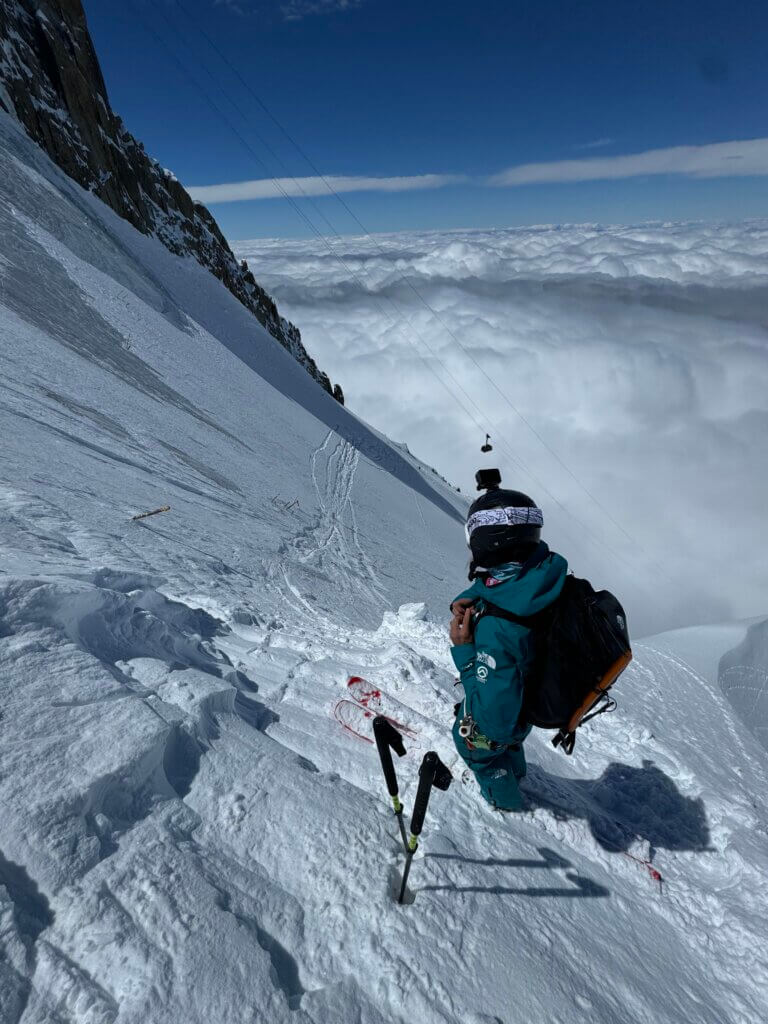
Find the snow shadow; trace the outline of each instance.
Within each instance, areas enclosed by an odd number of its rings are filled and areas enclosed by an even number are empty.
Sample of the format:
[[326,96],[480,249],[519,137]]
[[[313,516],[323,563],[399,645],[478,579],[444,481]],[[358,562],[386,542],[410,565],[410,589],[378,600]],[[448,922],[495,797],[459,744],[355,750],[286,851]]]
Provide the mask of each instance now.
[[[66,601],[53,602],[53,617],[59,621],[71,641],[98,660],[120,683],[130,682],[117,664],[139,658],[153,658],[164,662],[171,668],[193,667],[221,679],[231,667],[230,661],[210,644],[213,639],[228,632],[228,627],[205,611],[168,598],[153,589],[129,592],[113,589],[100,589],[66,595]],[[134,578],[102,570],[98,576],[110,586],[129,586]]]
[[80,812],[85,822],[87,834],[98,837],[100,846],[100,861],[117,851],[117,841],[122,835],[147,818],[154,811],[158,804],[175,796],[182,799],[189,793],[205,749],[196,736],[181,724],[174,724],[139,761],[126,766],[122,772],[96,780],[86,795]]
[[167,739],[163,755],[163,771],[168,782],[178,797],[183,800],[189,793],[200,766],[200,762],[205,749],[199,740],[182,727],[172,729]]
[[611,894],[607,888],[576,872],[566,870],[572,867],[570,862],[557,853],[541,846],[537,851],[542,859],[522,858],[496,859],[492,858],[478,859],[450,853],[427,853],[423,860],[442,861],[455,861],[463,864],[494,868],[494,877],[498,877],[498,869],[529,870],[541,869],[550,871],[565,870],[565,880],[571,884],[567,886],[557,885],[528,886],[476,885],[463,886],[458,884],[430,885],[420,887],[419,891],[448,891],[458,893],[485,893],[493,895],[513,895],[537,898],[544,897],[569,898],[606,898]]
[[596,843],[609,852],[626,853],[636,841],[647,841],[651,858],[657,849],[697,851],[702,852],[710,849],[710,835],[703,799],[685,797],[669,777],[649,760],[643,760],[641,768],[615,762],[608,765],[599,780],[575,780],[552,775],[538,765],[529,765],[528,776],[520,783],[528,808],[544,807],[563,820],[586,819]]
[[720,687],[739,717],[762,746],[768,751],[768,618],[750,626],[743,641],[737,646],[723,655],[718,665],[718,679]]
[[43,931],[53,924],[54,916],[47,899],[40,891],[37,884],[29,875],[24,867],[6,859],[0,851],[0,886],[4,886],[13,904],[13,913],[16,926],[25,944],[32,945]]
[[[130,342],[102,316],[87,294],[72,280],[63,266],[10,214],[5,214],[0,208],[0,231],[9,241],[9,251],[14,252],[14,260],[4,267],[3,303],[19,317],[87,361],[112,374],[129,386],[161,403],[174,406],[237,443],[242,443],[162,379],[158,372],[131,350]],[[46,282],[45,290],[37,286],[42,274]],[[175,309],[175,314],[181,324],[182,311]],[[78,330],[71,330],[72,322],[77,324]]]
[[255,938],[259,946],[268,954],[271,964],[271,979],[274,985],[283,992],[291,1010],[299,1009],[302,998],[307,993],[301,982],[298,961],[257,919],[243,910],[236,895],[233,903],[233,894],[222,887],[219,878],[215,880],[206,876],[217,893],[217,903],[221,910],[232,915],[238,923],[242,927]]

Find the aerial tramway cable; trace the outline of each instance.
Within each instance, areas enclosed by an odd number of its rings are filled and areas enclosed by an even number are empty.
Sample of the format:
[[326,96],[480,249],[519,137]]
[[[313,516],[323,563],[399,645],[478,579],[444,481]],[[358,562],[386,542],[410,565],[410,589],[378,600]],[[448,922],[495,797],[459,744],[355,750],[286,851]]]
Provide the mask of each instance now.
[[[643,547],[624,527],[586,486],[563,459],[512,401],[506,391],[502,390],[494,379],[483,367],[409,278],[402,274],[398,274],[399,279],[408,287],[487,380],[503,400],[584,493],[625,537],[645,553]],[[182,0],[173,1],[227,67],[308,165],[363,233],[375,246],[380,255],[385,255],[385,251],[344,199],[332,186],[325,175],[320,171],[307,153],[272,112],[262,98],[225,55],[206,31],[190,13]],[[338,238],[338,233],[325,215],[320,214]],[[297,186],[301,188],[300,183],[289,174]],[[285,166],[280,158],[276,157],[281,165]]]
[[[578,525],[599,548],[605,550],[631,571],[636,572],[632,564],[562,503],[511,448],[499,426],[487,417],[428,342],[408,321],[406,316],[393,299],[384,297],[375,301],[392,328],[400,332],[414,349],[422,362],[475,426],[486,433],[485,426],[456,395],[423,355],[405,329],[384,307],[383,301],[389,301],[399,318],[404,321],[468,402],[495,432],[512,463],[516,465],[551,499],[570,521]],[[289,193],[227,115],[203,88],[170,47],[147,21],[135,1],[131,0],[132,6],[147,30],[170,56],[181,72],[205,98],[214,111],[263,170],[280,194],[290,205],[315,237],[321,241],[350,277],[366,291],[365,283]],[[399,273],[399,278],[419,299],[506,402],[581,488],[622,532],[627,539],[642,551],[642,546],[617,523],[519,411],[456,336],[408,278]],[[180,0],[173,0],[254,98],[326,185],[330,195],[335,196],[381,253],[385,253],[359,219],[306,155],[210,38],[206,32],[197,25]],[[230,105],[248,125],[248,117],[226,93],[205,64],[201,62],[202,68]],[[320,215],[338,239],[342,237],[328,219],[305,192],[300,182],[293,175],[287,174],[302,195]],[[249,124],[259,142],[281,166],[285,166],[268,142]]]

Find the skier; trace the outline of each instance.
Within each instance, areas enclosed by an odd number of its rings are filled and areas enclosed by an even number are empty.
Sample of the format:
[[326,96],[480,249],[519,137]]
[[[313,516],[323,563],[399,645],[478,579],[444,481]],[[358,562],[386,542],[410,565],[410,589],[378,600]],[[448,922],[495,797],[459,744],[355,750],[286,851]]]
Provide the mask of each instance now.
[[471,549],[470,579],[475,581],[451,605],[450,635],[453,659],[460,673],[465,696],[458,708],[453,734],[458,751],[475,775],[485,800],[501,811],[521,810],[522,802],[518,781],[527,773],[523,742],[532,728],[524,719],[523,693],[534,664],[533,636],[530,624],[483,613],[484,600],[515,616],[528,617],[548,607],[560,595],[567,573],[567,562],[540,539],[543,514],[530,497],[517,491],[500,488],[501,477],[496,470],[478,472],[478,489],[488,488],[470,507],[466,529],[467,541]]

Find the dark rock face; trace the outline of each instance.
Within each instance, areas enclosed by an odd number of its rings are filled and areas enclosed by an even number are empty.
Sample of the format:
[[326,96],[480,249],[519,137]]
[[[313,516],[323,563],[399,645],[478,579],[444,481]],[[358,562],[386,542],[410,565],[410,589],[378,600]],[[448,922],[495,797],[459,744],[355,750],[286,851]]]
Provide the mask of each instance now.
[[175,255],[192,255],[220,281],[335,399],[344,404],[343,392],[319,368],[303,346],[299,330],[280,315],[272,298],[259,286],[245,262],[238,263],[212,215],[203,205],[194,202],[174,176],[152,159],[111,110],[101,69],[90,37],[81,0],[0,0],[0,107],[18,119],[29,134],[66,173],[145,234],[155,236]]

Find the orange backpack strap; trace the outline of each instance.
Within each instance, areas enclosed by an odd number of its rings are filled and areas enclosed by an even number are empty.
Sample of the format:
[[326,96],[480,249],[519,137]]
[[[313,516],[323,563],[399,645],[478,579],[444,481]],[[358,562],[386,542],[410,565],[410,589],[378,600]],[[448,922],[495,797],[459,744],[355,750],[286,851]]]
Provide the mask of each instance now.
[[[568,755],[572,754],[575,745],[576,729],[586,721],[598,714],[613,710],[617,703],[607,696],[607,692],[631,662],[633,656],[631,650],[627,650],[613,663],[596,686],[589,692],[580,706],[574,712],[565,728],[560,730],[552,741],[553,747],[561,746],[564,752]],[[605,697],[605,704],[598,710],[591,710]]]

